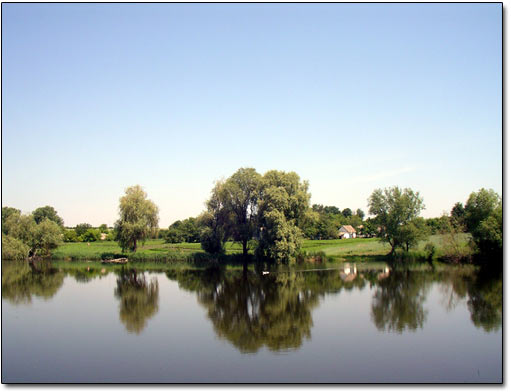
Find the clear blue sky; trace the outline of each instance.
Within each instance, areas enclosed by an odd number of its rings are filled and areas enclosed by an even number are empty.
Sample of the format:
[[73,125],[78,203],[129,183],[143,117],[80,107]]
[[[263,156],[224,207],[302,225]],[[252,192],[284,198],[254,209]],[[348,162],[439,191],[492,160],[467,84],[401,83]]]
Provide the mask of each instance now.
[[438,216],[458,201],[465,202],[469,193],[483,187],[502,192],[502,105],[501,4],[19,4],[2,4],[2,143],[2,204],[29,212],[40,206],[53,205],[69,227],[82,222],[112,225],[117,218],[118,200],[127,186],[141,184],[160,209],[160,227],[201,212],[215,180],[229,176],[240,167],[253,167],[263,174],[268,169],[292,170],[310,182],[313,203],[367,210],[367,200],[373,189],[397,185],[419,191],[426,201],[425,217]]

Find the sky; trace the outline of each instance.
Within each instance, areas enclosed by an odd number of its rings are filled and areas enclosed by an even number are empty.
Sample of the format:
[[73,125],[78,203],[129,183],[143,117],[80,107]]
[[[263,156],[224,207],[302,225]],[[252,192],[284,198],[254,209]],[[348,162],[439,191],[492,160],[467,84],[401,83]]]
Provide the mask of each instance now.
[[41,206],[52,205],[69,227],[81,223],[113,225],[118,216],[119,199],[127,186],[140,184],[159,208],[160,228],[200,213],[215,181],[228,177],[241,167],[254,167],[260,174],[273,169],[296,172],[310,184],[311,203],[368,211],[367,200],[374,189],[395,186],[412,188],[424,198],[423,217],[438,217],[482,187],[502,193],[502,4],[37,4],[2,4],[2,206],[14,207],[28,213]]

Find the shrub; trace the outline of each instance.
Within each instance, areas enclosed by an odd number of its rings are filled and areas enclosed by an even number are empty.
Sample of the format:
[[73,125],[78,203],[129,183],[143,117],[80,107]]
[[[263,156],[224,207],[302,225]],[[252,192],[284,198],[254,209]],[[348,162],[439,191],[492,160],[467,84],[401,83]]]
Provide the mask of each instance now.
[[96,229],[88,229],[82,236],[83,243],[84,242],[92,242],[97,241],[100,239],[100,235],[101,235],[100,231]]
[[79,242],[78,235],[77,235],[75,230],[73,229],[69,230],[65,230],[64,233],[64,239],[63,237],[64,242]]

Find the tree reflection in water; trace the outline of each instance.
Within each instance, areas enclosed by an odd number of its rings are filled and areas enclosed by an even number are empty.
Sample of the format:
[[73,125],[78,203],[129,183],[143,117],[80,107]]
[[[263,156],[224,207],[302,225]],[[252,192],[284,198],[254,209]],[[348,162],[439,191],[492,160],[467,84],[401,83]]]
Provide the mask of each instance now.
[[479,328],[483,328],[486,332],[497,331],[502,327],[502,302],[503,284],[502,273],[496,274],[485,271],[481,271],[471,283],[468,287],[468,308],[471,314],[471,319],[475,326]]
[[299,348],[305,339],[310,339],[313,324],[311,310],[318,305],[319,299],[327,293],[339,292],[345,284],[347,289],[364,286],[364,279],[357,279],[346,284],[340,279],[338,271],[295,272],[289,270],[273,272],[267,275],[248,271],[242,272],[211,270],[209,271],[170,271],[166,273],[170,279],[177,280],[180,287],[197,293],[198,302],[204,306],[218,336],[229,341],[242,352],[256,352],[264,346],[273,351]]
[[52,298],[62,286],[66,273],[53,267],[51,262],[46,260],[40,260],[29,263],[16,261],[17,262],[2,261],[2,298],[9,300],[12,304],[31,303],[33,296],[44,298],[46,300]]
[[158,312],[159,290],[158,282],[156,278],[147,283],[144,273],[139,273],[134,269],[128,270],[123,268],[120,272],[117,281],[117,286],[114,292],[116,298],[120,299],[120,319],[125,326],[128,332],[133,333],[140,334],[147,324],[147,320],[154,316]]
[[372,319],[375,325],[379,330],[386,331],[394,331],[401,332],[406,329],[414,331],[418,328],[422,328],[427,315],[423,305],[426,297],[427,289],[426,285],[427,279],[424,273],[417,274],[409,271],[393,271],[385,278],[380,280],[377,284],[376,292],[373,297],[372,308]]

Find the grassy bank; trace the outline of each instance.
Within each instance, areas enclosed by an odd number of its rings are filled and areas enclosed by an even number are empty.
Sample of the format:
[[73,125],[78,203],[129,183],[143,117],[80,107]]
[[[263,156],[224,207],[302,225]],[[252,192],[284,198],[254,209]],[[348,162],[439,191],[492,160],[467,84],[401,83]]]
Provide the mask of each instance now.
[[[241,252],[241,245],[229,241],[226,245],[226,255],[219,258],[206,254],[197,243],[166,244],[161,238],[156,240],[149,240],[140,246],[136,253],[127,255],[132,262],[154,262],[193,263],[198,264],[211,262],[212,260],[236,262]],[[390,246],[374,238],[359,238],[355,239],[331,240],[305,240],[301,250],[305,254],[322,254],[327,257],[329,264],[344,261],[382,260],[390,251]],[[52,259],[59,260],[100,260],[110,256],[123,254],[121,248],[114,241],[99,241],[88,243],[66,243],[58,247],[52,254]],[[440,235],[430,236],[427,241],[423,241],[414,249],[405,256],[409,258],[419,260],[427,258],[428,253],[426,249],[426,244],[433,244],[435,248],[435,258],[442,258],[446,251],[446,238]],[[460,238],[462,243],[467,244],[470,236],[462,234]]]

